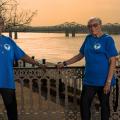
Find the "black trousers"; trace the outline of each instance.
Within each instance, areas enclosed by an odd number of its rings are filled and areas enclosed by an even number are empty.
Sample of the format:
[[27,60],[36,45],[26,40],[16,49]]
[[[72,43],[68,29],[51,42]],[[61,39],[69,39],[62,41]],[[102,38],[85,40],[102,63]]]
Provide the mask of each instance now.
[[81,116],[81,120],[91,120],[91,114],[90,109],[92,101],[96,93],[97,93],[100,103],[101,107],[101,120],[109,120],[110,112],[109,99],[110,93],[106,94],[104,94],[103,89],[103,87],[95,86],[94,86],[83,85],[82,94],[81,92],[80,106]]
[[17,120],[17,108],[16,97],[15,90],[13,89],[5,89],[7,88],[3,89],[5,88],[0,88],[0,93],[2,96],[5,107],[7,111],[8,120]]

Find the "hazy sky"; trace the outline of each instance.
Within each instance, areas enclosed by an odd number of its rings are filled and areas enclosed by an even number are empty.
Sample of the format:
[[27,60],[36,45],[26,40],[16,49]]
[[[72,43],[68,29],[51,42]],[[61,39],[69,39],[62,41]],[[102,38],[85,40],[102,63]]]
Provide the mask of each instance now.
[[105,23],[116,23],[116,22],[120,23],[120,0],[18,0],[19,4],[20,2],[20,7],[23,9],[31,9],[32,11],[37,10],[38,10],[37,14],[34,18],[31,24],[32,25],[36,26],[37,25],[39,26],[44,25],[42,26],[49,25],[53,25],[60,24],[66,22],[70,22],[74,21],[81,24],[86,24],[89,18],[93,16],[96,16],[102,18],[104,24]]

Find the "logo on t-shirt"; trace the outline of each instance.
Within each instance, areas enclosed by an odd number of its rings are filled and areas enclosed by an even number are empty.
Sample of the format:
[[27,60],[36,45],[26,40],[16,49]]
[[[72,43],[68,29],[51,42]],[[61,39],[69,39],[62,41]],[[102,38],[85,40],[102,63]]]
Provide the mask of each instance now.
[[99,43],[97,43],[94,45],[94,49],[97,50],[101,48],[101,44]]
[[11,47],[10,46],[9,44],[4,44],[4,48],[8,51],[9,51]]

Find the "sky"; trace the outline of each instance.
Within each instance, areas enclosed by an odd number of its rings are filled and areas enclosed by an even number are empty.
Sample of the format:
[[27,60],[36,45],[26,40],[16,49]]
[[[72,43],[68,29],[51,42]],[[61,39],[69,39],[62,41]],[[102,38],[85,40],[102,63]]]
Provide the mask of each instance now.
[[95,16],[101,18],[103,22],[103,24],[110,23],[120,23],[120,0],[17,0],[20,6],[20,9],[25,10],[29,10],[33,11],[37,10],[37,15],[35,15],[31,24],[33,26],[45,26],[56,25],[61,24],[65,22],[77,22],[77,23],[86,25],[89,18]]

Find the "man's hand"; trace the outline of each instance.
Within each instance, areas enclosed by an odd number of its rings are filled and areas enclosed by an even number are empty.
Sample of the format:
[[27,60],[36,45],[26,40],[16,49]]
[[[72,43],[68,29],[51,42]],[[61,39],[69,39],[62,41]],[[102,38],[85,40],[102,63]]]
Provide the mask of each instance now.
[[40,67],[45,73],[46,71],[46,67],[48,67],[44,64],[39,64],[38,67]]
[[56,66],[57,66],[58,69],[65,67],[64,66],[63,62],[58,62]]
[[107,82],[106,83],[103,89],[104,93],[107,94],[110,92],[111,84],[112,83]]

